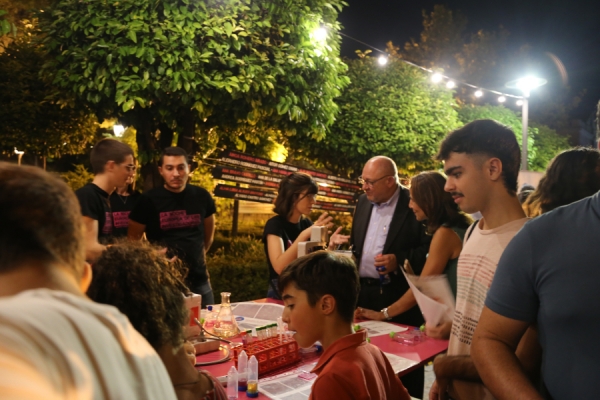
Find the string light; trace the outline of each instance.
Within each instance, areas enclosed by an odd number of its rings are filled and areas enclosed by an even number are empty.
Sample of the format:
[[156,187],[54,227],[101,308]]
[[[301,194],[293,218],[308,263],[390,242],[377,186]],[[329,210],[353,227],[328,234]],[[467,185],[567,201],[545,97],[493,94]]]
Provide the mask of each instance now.
[[523,105],[523,100],[520,99],[516,101],[516,105],[520,107],[521,106]]
[[[399,61],[412,66],[418,68],[431,74],[431,81],[434,83],[439,83],[446,79],[446,87],[449,89],[455,88],[457,84],[469,87],[474,90],[474,96],[480,98],[484,96],[484,92],[489,92],[498,95],[498,100],[500,103],[504,103],[508,97],[513,98],[518,100],[517,104],[518,106],[522,105],[523,96],[505,93],[491,89],[484,88],[464,81],[456,80],[450,77],[406,60],[400,59],[396,59]],[[378,59],[379,65],[385,65],[388,61],[388,55],[386,51],[377,48],[367,43],[361,41],[341,32],[337,32],[342,36],[368,47],[382,54]],[[382,57],[385,58],[385,62],[382,61]]]
[[432,82],[434,83],[438,83],[442,81],[443,77],[442,75],[438,73],[434,73],[431,77]]

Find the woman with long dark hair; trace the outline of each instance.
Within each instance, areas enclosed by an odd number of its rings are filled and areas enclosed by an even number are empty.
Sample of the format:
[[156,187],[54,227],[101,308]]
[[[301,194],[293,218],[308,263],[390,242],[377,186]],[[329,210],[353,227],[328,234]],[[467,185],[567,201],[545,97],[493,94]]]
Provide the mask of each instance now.
[[594,194],[600,190],[600,152],[595,149],[579,147],[564,151],[556,156],[547,167],[545,175],[540,181],[537,188],[528,198],[523,206],[528,217],[533,218],[561,206],[569,204]]
[[[296,172],[289,175],[281,180],[273,211],[278,214],[267,221],[262,238],[269,269],[269,285],[267,297],[279,299],[279,295],[276,288],[279,275],[284,268],[297,258],[299,242],[307,241],[310,239],[313,222],[305,216],[310,214],[315,203],[319,187],[310,175]],[[349,237],[338,233],[343,229],[339,227],[330,238],[329,247],[331,249],[348,241]],[[332,218],[326,213],[322,213],[313,225],[331,227]]]
[[[446,179],[442,174],[434,171],[427,171],[415,176],[411,181],[409,206],[413,211],[418,221],[424,221],[427,228],[428,233],[432,235],[432,239],[427,259],[422,272],[420,276],[447,274],[453,293],[456,297],[456,272],[458,257],[462,249],[463,238],[466,230],[472,222],[471,218],[460,210],[450,194],[444,190]],[[415,298],[410,288],[400,299],[387,308],[389,318],[398,315],[408,310],[416,304]],[[357,317],[380,320],[385,318],[381,312],[363,309],[359,309],[356,314]]]

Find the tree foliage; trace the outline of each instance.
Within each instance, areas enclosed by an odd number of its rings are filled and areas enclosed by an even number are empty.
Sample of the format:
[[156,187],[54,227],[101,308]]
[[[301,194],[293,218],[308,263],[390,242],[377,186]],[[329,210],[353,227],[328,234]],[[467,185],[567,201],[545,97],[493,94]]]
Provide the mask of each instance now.
[[416,171],[431,168],[436,165],[431,156],[436,153],[438,144],[447,132],[459,126],[451,91],[429,83],[427,74],[392,57],[384,67],[378,65],[376,58],[364,57],[348,62],[351,82],[338,101],[341,111],[325,140],[321,142],[312,141],[308,143],[297,142],[291,148],[304,148],[306,156],[317,159],[329,169],[338,173],[358,176],[365,162],[374,155],[386,155],[395,160],[402,173],[410,174]]
[[0,55],[0,119],[2,126],[0,133],[0,152],[12,154],[14,147],[27,153],[42,157],[59,157],[65,154],[74,154],[81,153],[95,137],[97,126],[95,118],[89,111],[82,107],[62,107],[45,99],[51,92],[51,87],[39,77],[40,67],[45,57],[31,41],[27,29],[23,29],[25,34],[19,36],[6,47]]
[[[44,45],[51,57],[44,67],[45,73],[60,90],[95,108],[101,115],[116,116],[137,128],[141,161],[149,161],[157,151],[173,142],[195,153],[199,144],[214,145],[215,138],[239,146],[238,141],[261,135],[265,128],[274,128],[287,135],[322,138],[338,110],[334,100],[348,81],[342,75],[346,67],[338,57],[339,43],[337,15],[344,3],[340,0],[236,0],[224,2],[219,0],[124,0],[118,1],[60,0],[43,21]],[[323,44],[314,40],[311,33],[321,25],[328,28],[328,39]]]
[[[557,134],[557,132],[546,126],[538,124],[531,124],[528,128],[528,170],[544,172],[551,159],[560,152],[570,147],[566,138]],[[522,120],[514,111],[502,106],[493,106],[489,105],[481,106],[465,105],[458,110],[460,121],[465,124],[478,119],[493,119],[511,128],[515,134],[520,147],[522,146]]]

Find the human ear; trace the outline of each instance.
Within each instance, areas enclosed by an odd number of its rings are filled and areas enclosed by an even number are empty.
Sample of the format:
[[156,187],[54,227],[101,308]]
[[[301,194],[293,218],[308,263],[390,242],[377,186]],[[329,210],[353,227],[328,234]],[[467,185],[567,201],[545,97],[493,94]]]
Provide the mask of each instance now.
[[84,265],[83,270],[81,274],[80,281],[79,283],[82,293],[86,293],[91,283],[93,275],[91,265],[85,261]]
[[327,294],[322,297],[321,296],[320,304],[320,308],[321,312],[325,315],[329,315],[333,313],[335,311],[336,307],[336,301],[334,297],[331,295]]
[[502,163],[500,159],[496,158],[492,158],[488,160],[487,167],[489,176],[491,180],[496,181],[496,180],[501,179],[502,173]]

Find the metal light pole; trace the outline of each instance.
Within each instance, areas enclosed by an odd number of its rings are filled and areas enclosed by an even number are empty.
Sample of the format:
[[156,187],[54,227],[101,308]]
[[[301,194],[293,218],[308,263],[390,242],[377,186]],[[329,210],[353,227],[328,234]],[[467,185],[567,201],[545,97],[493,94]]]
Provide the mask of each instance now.
[[14,152],[17,156],[18,154],[18,165],[21,165],[21,160],[24,153],[24,151],[19,151],[15,146],[14,151]]
[[521,171],[528,171],[528,99],[532,90],[547,83],[547,80],[530,76],[529,76],[508,82],[505,86],[509,88],[513,88],[521,90],[523,94],[522,101],[522,154]]

